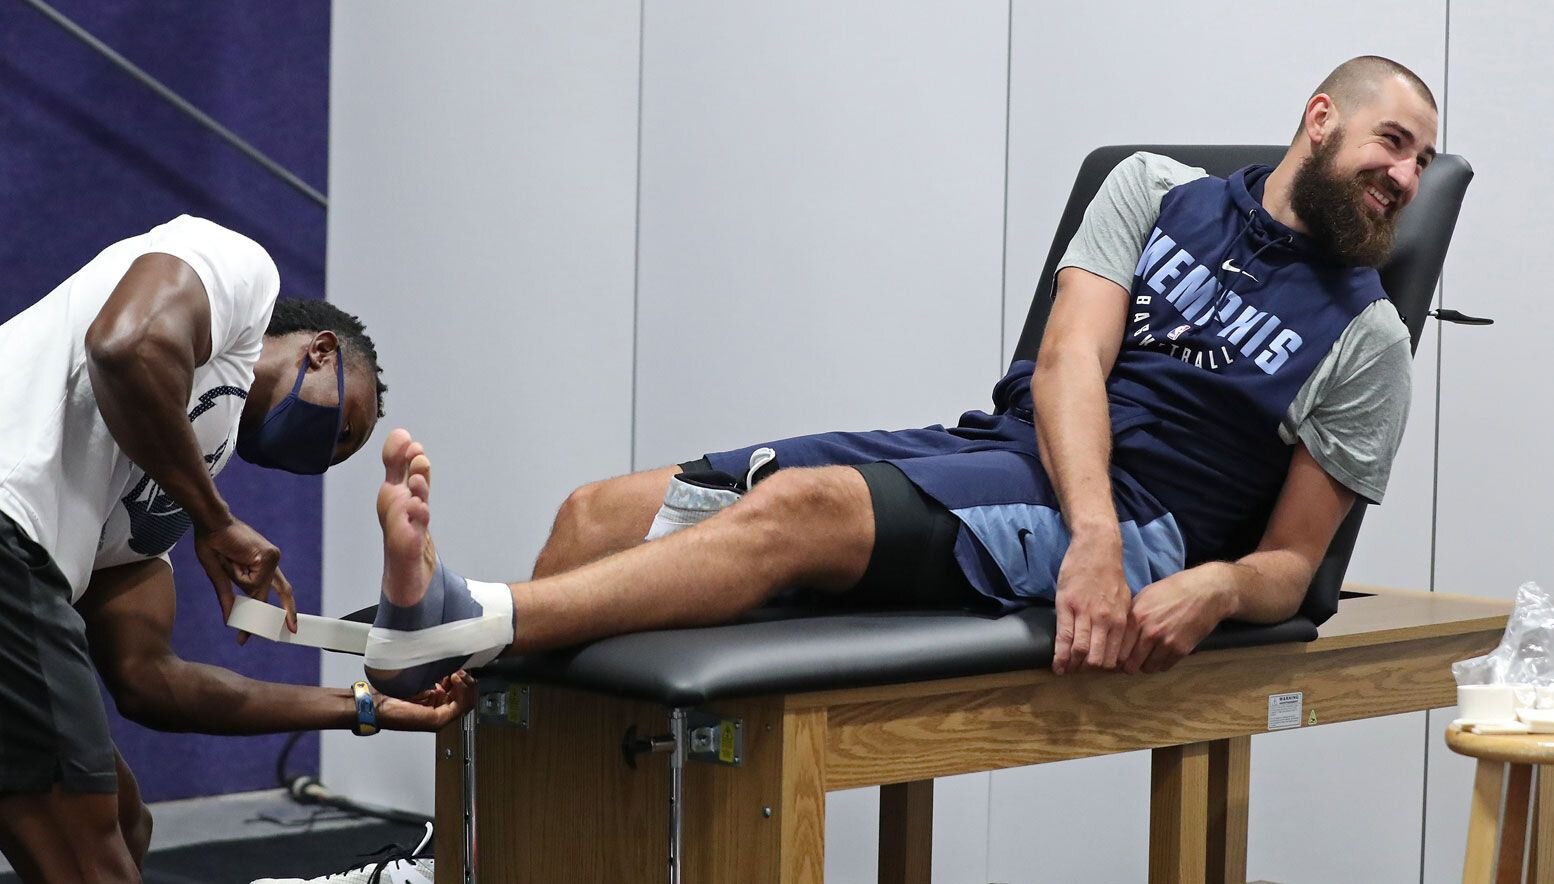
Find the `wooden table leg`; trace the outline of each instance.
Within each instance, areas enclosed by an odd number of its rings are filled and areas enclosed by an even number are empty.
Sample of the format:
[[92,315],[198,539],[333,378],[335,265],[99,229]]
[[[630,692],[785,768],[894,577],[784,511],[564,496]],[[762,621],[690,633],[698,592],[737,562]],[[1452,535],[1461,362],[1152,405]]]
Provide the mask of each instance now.
[[824,873],[825,770],[825,709],[785,711],[779,698],[721,702],[714,707],[717,713],[743,721],[743,748],[739,766],[692,761],[686,765],[683,881],[692,884],[703,882],[738,882],[742,884],[821,884]]
[[880,795],[879,884],[931,884],[933,790],[934,781],[930,779],[883,786]]
[[826,711],[820,709],[785,713],[783,719],[781,794],[780,884],[823,884],[824,874]]
[[1250,736],[1243,736],[1211,742],[1209,749],[1208,817],[1206,875],[1209,884],[1246,884],[1249,788],[1250,772]]
[[1554,765],[1538,765],[1537,770],[1536,800],[1532,847],[1536,864],[1528,879],[1533,884],[1554,884]]
[[1474,785],[1464,863],[1463,884],[1491,884],[1493,878],[1500,805],[1506,764],[1502,762],[1482,759],[1478,762]]
[[1209,774],[1209,743],[1196,743],[1153,750],[1150,838],[1150,884],[1201,884],[1206,880]]
[[1500,834],[1496,865],[1496,884],[1522,884],[1526,849],[1526,842],[1532,772],[1532,766],[1524,764],[1510,764],[1505,792],[1504,808],[1500,823]]

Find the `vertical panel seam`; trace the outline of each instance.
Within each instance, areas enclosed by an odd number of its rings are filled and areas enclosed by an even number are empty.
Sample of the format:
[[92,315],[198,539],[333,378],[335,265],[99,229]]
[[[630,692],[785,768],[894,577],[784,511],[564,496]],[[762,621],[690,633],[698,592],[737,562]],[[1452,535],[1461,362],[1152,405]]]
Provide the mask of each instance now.
[[[1007,6],[1006,29],[1006,96],[1003,192],[1003,223],[999,302],[999,329],[996,372],[1002,373],[1004,369],[1004,355],[1008,350],[1007,321],[1009,230],[1010,153],[1012,109],[1013,0],[1009,0]],[[983,874],[988,877],[992,875],[994,791],[993,773],[988,771],[986,787],[984,852]]]
[[[1442,367],[1444,360],[1444,324],[1438,320],[1436,325],[1437,349],[1435,372],[1433,443],[1432,454],[1432,492],[1429,555],[1429,592],[1436,592],[1439,505],[1441,402]],[[1419,841],[1419,882],[1425,884],[1427,864],[1428,810],[1431,748],[1432,714],[1426,710],[1424,717],[1423,752]],[[1449,120],[1451,0],[1445,0],[1443,30],[1443,75],[1440,106],[1441,130],[1440,134],[1441,150],[1448,150],[1447,131]],[[1445,306],[1444,263],[1437,285],[1437,306]]]
[[1004,354],[1007,350],[1007,292],[1009,237],[1010,144],[1012,93],[1012,36],[1013,0],[1009,0],[1006,30],[1006,102],[1003,195],[1003,222],[999,309],[998,365],[994,369],[1001,374],[1004,369]]
[[632,304],[632,325],[628,466],[630,473],[637,470],[638,377],[639,373],[641,242],[642,212],[642,179],[645,35],[645,18],[646,0],[639,0],[638,70],[636,137],[636,153],[634,223]]

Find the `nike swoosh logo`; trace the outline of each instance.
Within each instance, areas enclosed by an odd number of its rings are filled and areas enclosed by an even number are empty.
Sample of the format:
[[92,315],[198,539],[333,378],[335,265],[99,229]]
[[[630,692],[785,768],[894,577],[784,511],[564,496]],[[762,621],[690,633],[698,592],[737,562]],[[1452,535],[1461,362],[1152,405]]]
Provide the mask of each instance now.
[[1260,282],[1256,276],[1236,265],[1233,259],[1226,259],[1222,265],[1222,269],[1231,272],[1243,275],[1255,282]]

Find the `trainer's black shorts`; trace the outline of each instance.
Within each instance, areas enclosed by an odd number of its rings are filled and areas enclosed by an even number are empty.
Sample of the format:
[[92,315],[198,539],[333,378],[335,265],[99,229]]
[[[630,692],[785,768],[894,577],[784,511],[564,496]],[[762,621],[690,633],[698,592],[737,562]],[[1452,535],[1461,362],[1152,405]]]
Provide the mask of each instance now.
[[[877,608],[945,608],[995,612],[997,605],[975,590],[956,563],[953,550],[961,523],[947,508],[923,494],[898,468],[886,462],[853,465],[863,477],[870,491],[875,523],[875,542],[865,574],[854,588],[843,593],[805,593],[801,602]],[[712,469],[706,457],[680,464],[683,472],[698,472]]]
[[113,746],[86,641],[84,622],[72,605],[70,584],[45,550],[5,516],[0,513],[0,793],[52,791],[56,784],[71,792],[113,793],[117,787]]

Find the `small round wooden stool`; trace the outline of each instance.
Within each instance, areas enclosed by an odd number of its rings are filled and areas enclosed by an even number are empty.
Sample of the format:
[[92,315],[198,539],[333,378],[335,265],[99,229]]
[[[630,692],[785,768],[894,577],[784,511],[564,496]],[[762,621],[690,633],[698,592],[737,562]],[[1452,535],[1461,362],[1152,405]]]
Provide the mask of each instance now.
[[[1446,732],[1447,746],[1457,753],[1478,759],[1472,800],[1463,877],[1464,884],[1554,884],[1554,734],[1502,735],[1472,734],[1451,725]],[[1538,772],[1534,794],[1534,767]]]

